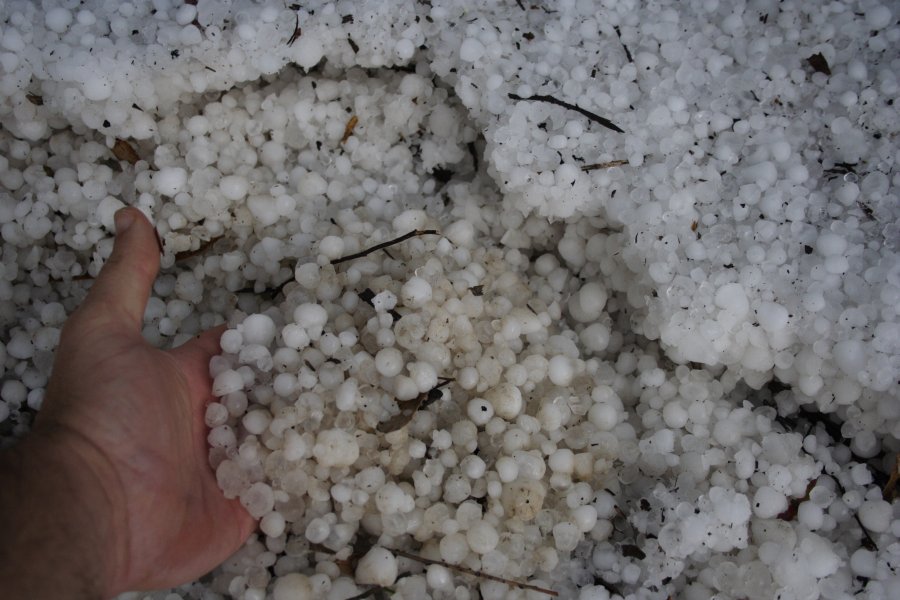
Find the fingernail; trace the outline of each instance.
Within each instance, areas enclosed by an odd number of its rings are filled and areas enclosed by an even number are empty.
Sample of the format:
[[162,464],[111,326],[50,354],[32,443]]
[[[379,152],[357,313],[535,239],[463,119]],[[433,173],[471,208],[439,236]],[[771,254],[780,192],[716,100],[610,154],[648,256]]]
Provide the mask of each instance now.
[[117,235],[125,233],[131,226],[134,223],[135,219],[133,212],[125,208],[122,208],[117,211],[114,216],[114,220],[116,228],[116,233]]

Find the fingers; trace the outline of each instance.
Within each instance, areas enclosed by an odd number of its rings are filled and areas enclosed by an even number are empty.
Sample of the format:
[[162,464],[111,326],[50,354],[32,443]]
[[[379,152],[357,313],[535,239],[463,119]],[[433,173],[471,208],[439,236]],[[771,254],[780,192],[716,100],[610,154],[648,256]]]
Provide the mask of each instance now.
[[103,317],[108,323],[110,319],[116,324],[120,324],[126,329],[136,333],[140,331],[144,313],[151,289],[159,269],[159,245],[155,229],[142,213],[134,208],[124,208],[115,213],[116,237],[112,253],[96,279],[83,306],[83,312],[94,317]]

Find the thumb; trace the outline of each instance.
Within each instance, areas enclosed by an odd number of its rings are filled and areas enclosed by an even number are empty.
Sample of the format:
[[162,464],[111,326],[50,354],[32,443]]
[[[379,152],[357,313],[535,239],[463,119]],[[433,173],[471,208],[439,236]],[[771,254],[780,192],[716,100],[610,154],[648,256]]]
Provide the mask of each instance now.
[[130,331],[140,331],[144,313],[151,289],[159,269],[160,259],[157,235],[154,228],[140,210],[131,207],[121,209],[115,214],[116,236],[113,251],[97,277],[82,307],[84,314],[115,321]]

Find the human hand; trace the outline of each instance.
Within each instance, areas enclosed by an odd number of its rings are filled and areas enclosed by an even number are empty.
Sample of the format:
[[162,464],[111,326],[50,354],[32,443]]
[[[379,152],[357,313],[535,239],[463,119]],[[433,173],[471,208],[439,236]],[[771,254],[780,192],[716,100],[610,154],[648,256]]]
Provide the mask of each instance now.
[[211,398],[208,366],[210,357],[218,352],[221,328],[210,330],[176,349],[167,352],[154,348],[141,337],[142,317],[160,264],[154,228],[138,210],[129,207],[116,213],[117,234],[114,249],[81,307],[73,313],[64,327],[43,406],[28,441],[49,461],[55,461],[72,493],[70,497],[100,545],[95,561],[99,561],[97,592],[105,597],[133,589],[150,589],[178,585],[204,574],[237,550],[255,528],[255,522],[237,500],[225,500],[208,463],[204,406]]

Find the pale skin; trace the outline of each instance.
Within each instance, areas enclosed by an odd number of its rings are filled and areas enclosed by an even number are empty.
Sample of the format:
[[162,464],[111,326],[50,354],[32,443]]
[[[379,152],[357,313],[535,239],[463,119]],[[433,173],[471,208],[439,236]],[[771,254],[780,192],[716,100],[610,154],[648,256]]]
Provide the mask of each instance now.
[[173,351],[154,348],[141,337],[142,316],[160,264],[154,228],[139,211],[130,207],[117,212],[115,249],[85,299],[64,326],[45,400],[31,433],[15,447],[0,454],[0,591],[7,598],[108,598],[125,591],[168,588],[202,576],[239,548],[257,525],[237,500],[224,499],[208,462],[204,408],[212,398],[208,366],[210,357],[219,351],[220,328],[208,331]]

